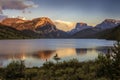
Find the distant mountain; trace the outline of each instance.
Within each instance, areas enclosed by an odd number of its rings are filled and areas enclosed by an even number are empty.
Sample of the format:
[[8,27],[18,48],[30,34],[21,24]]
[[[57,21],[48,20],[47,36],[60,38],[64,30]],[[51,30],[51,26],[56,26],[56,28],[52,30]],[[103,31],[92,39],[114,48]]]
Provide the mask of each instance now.
[[80,31],[75,33],[76,34],[73,34],[71,38],[97,38],[96,34],[99,32],[99,31],[94,28],[86,28],[88,29],[84,29]]
[[[84,29],[79,31],[79,32],[74,33],[71,38],[94,38],[109,39],[117,39],[114,37],[118,37],[120,36],[115,36],[118,35],[115,33],[119,31],[120,26],[118,26],[120,24],[119,20],[109,19],[104,20],[101,24],[100,24],[95,27],[91,28]],[[112,36],[114,34],[116,34],[117,35]],[[117,26],[118,28],[115,27]]]
[[[48,18],[46,17],[42,17],[40,18],[36,18],[32,20],[25,20],[18,18],[8,18],[4,19],[1,23],[4,25],[6,25],[16,29],[24,32],[25,34],[26,32],[30,34],[28,35],[34,35],[35,36],[37,33],[37,36],[42,36],[43,37],[44,36],[46,38],[54,38],[65,37],[69,35],[65,32],[61,30],[57,29],[53,22]],[[34,34],[33,33],[34,31]]]
[[105,20],[101,23],[95,26],[97,29],[103,30],[112,28],[119,25],[120,24],[120,20],[111,19],[107,19]]
[[111,32],[107,34],[107,38],[105,39],[115,40],[119,40],[120,42],[120,25],[116,26],[118,27],[113,28]]
[[55,26],[53,22],[48,18],[44,17],[40,18],[36,18],[32,20],[25,20],[18,18],[8,18],[4,19],[1,23],[5,25],[10,26],[17,29],[18,30],[24,30],[29,29],[30,30],[34,30],[41,27],[48,26],[48,25],[51,26]]
[[[117,25],[120,25],[120,21],[119,20],[109,19],[104,20],[101,24],[96,25],[95,27],[89,26],[85,23],[77,23],[75,27],[75,29],[70,30],[72,31],[66,32],[57,28],[55,23],[53,21],[46,17],[42,17],[40,18],[36,18],[32,20],[24,20],[20,18],[6,18],[3,20],[2,21],[0,25],[0,39],[17,39],[38,38],[38,39],[41,38],[91,38],[108,39],[115,39],[119,38],[118,34],[120,34],[120,26]],[[59,23],[61,22],[57,23],[58,24],[62,25],[64,23]],[[65,23],[64,24],[65,26]]]
[[44,17],[40,18],[33,19],[30,23],[29,21],[29,23],[27,22],[23,24],[26,26],[25,24],[29,24],[33,23],[34,24],[30,26],[34,26],[29,30],[32,30],[39,34],[40,34],[46,38],[64,38],[68,36],[69,35],[65,32],[56,28],[55,24],[48,18]]
[[98,38],[106,39],[113,40],[120,40],[120,25],[116,26],[116,27],[104,30],[96,34],[100,36]]
[[68,33],[72,35],[76,33],[85,29],[89,29],[93,27],[91,26],[89,26],[85,23],[77,23],[75,28],[68,32]]

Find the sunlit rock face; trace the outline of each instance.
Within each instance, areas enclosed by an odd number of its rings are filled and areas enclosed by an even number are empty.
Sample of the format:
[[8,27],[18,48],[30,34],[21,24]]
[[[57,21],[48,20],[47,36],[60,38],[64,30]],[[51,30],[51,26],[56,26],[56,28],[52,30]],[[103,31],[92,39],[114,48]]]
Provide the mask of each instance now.
[[95,26],[95,28],[103,30],[113,28],[119,25],[120,25],[120,20],[110,19],[105,19],[103,22]]
[[14,24],[23,23],[24,23],[24,20],[17,18],[7,18],[3,20],[2,23],[3,24],[9,26],[13,26]]
[[56,27],[52,21],[52,20],[46,17],[39,17],[41,18],[36,18],[32,20],[24,20],[20,18],[8,18],[4,19],[1,23],[4,25],[6,25],[21,31],[25,34],[29,35],[36,36],[39,38],[40,37],[49,38],[53,38],[66,37],[69,35],[65,32],[56,28]]
[[33,19],[31,23],[33,22],[34,26],[34,30],[39,32],[39,31],[43,30],[41,31],[46,34],[52,32],[56,32],[57,30],[56,26],[54,24],[49,18],[43,17],[41,18],[39,18]]
[[38,26],[43,26],[50,25],[54,26],[54,24],[49,18],[45,17],[40,17],[42,18],[36,18],[32,20],[33,22],[34,24],[35,22],[35,28],[40,27]]
[[2,21],[2,24],[9,26],[11,26],[19,30],[25,30],[26,29],[33,30],[40,27],[46,26],[50,25],[48,26],[54,26],[54,24],[49,18],[45,17],[40,17],[42,18],[36,18],[32,20],[26,20],[19,18],[6,18],[6,19]]

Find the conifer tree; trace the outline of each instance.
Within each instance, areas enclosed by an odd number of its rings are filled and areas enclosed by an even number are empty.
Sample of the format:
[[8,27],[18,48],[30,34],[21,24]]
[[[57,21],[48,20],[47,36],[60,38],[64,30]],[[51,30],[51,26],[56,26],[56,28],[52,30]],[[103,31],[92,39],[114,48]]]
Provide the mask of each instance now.
[[105,55],[99,55],[97,60],[96,60],[99,65],[98,64],[97,72],[97,76],[100,77],[105,77],[111,80],[119,80],[120,78],[120,41],[118,41],[114,44],[113,49],[112,47],[109,51],[108,49],[108,53]]

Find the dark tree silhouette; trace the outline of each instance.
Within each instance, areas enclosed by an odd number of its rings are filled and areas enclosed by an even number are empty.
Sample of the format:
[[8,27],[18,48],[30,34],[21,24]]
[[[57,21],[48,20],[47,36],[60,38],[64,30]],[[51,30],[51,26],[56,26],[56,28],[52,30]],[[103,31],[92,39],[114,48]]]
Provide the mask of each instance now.
[[5,79],[10,80],[16,79],[19,78],[24,78],[25,76],[25,68],[24,61],[20,60],[22,61],[14,61],[9,64],[5,69]]
[[[99,55],[98,60],[97,58],[97,62],[99,65],[98,64],[97,76],[101,77],[104,76],[111,80],[119,80],[120,78],[120,41],[117,41],[114,45],[114,47],[113,48],[107,51],[109,52],[105,55]],[[110,50],[112,51],[110,54]]]

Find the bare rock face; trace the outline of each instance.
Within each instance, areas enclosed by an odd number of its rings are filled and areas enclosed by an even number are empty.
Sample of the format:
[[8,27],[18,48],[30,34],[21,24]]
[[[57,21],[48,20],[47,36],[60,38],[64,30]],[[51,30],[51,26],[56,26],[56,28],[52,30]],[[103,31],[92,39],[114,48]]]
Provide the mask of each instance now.
[[22,29],[17,25],[20,24],[21,24],[25,22],[26,21],[18,18],[7,18],[5,19],[1,22],[3,25],[9,26],[18,30]]
[[75,29],[73,29],[69,32],[71,35],[76,33],[80,31],[85,29],[92,28],[92,26],[89,26],[85,23],[77,23]]
[[49,18],[45,17],[40,17],[42,18],[36,18],[32,20],[25,20],[17,18],[8,18],[4,19],[1,23],[5,25],[10,26],[17,29],[18,30],[26,30],[24,29],[34,30],[40,27],[47,26],[56,26],[54,24]]
[[32,20],[25,20],[18,18],[8,18],[4,19],[1,23],[4,25],[6,25],[16,29],[20,31],[22,31],[27,34],[28,33],[30,34],[28,35],[33,35],[33,33],[38,34],[40,36],[44,36],[50,38],[56,37],[54,38],[59,37],[63,36],[62,37],[65,35],[66,37],[67,33],[65,33],[65,32],[58,29],[56,27],[52,21],[52,20],[46,17],[42,17],[40,18],[36,18]]

